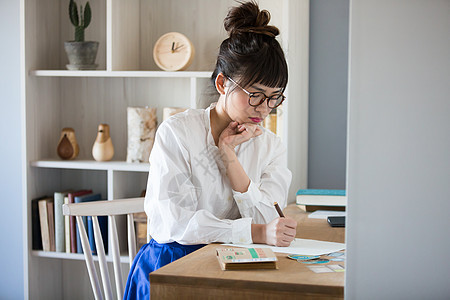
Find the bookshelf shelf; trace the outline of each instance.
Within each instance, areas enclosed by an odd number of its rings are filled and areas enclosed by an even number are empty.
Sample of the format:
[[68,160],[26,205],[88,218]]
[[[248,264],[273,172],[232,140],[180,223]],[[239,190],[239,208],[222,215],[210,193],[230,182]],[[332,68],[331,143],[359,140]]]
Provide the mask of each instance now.
[[138,172],[148,172],[150,164],[148,163],[129,163],[122,161],[114,161],[100,162],[93,160],[73,160],[67,161],[48,159],[46,160],[40,160],[31,162],[30,164],[32,167],[43,168],[68,169],[91,170],[119,171]]
[[[46,251],[32,250],[31,252],[32,256],[38,257],[53,258],[57,259],[76,260],[83,261],[84,263],[85,257],[84,259],[84,254],[73,253],[57,252],[50,252]],[[128,256],[121,255],[120,258],[120,262],[129,264],[129,260]],[[112,256],[107,254],[106,259],[108,262],[112,262],[113,260]],[[98,256],[94,255],[93,256],[94,261],[98,261]]]
[[105,70],[85,71],[54,70],[33,70],[28,73],[32,76],[41,77],[107,77],[140,78],[210,78],[212,73],[207,71],[183,71],[175,72],[153,71],[109,71]]

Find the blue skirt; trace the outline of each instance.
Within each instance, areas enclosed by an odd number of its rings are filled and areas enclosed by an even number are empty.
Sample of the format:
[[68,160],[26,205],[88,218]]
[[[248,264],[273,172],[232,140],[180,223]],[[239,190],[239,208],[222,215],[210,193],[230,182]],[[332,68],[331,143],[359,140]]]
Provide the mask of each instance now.
[[175,242],[164,244],[160,244],[153,240],[143,246],[137,254],[134,260],[129,273],[124,293],[123,300],[150,299],[150,290],[149,273],[154,271],[192,252],[201,248],[206,245],[182,245]]

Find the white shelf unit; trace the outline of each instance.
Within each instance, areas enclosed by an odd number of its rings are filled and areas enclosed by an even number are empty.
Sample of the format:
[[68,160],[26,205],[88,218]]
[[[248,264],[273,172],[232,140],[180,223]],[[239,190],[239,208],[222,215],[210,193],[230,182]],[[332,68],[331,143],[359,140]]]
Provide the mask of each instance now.
[[35,76],[60,77],[125,77],[123,78],[132,77],[164,78],[210,78],[212,72],[202,71],[183,71],[175,72],[153,71],[105,71],[101,70],[85,71],[54,70],[33,70],[35,71],[30,71],[30,75]]
[[[126,108],[130,106],[143,106],[156,107],[158,121],[162,120],[162,108],[167,107],[205,108],[217,97],[208,87],[220,43],[226,36],[223,26],[223,20],[229,8],[237,3],[232,0],[105,0],[90,1],[92,12],[92,23],[86,30],[86,40],[97,40],[100,44],[96,62],[99,66],[96,71],[67,71],[64,66],[68,63],[63,45],[64,41],[73,39],[74,31],[67,14],[68,2],[57,0],[21,0],[22,113],[24,177],[23,186],[25,252],[24,257],[25,299],[77,299],[92,298],[92,293],[83,257],[79,254],[70,254],[31,250],[31,200],[42,195],[51,195],[58,190],[91,188],[108,200],[138,196],[145,187],[149,164],[126,164],[127,129]],[[270,10],[272,17],[272,23],[279,27],[282,34],[279,39],[286,53],[290,70],[289,84],[286,93],[288,101],[283,106],[282,119],[278,123],[278,129],[288,148],[288,161],[294,175],[291,192],[302,187],[306,187],[307,162],[309,0],[259,0],[260,7]],[[154,42],[163,34],[170,31],[182,32],[192,41],[196,49],[196,56],[191,66],[184,72],[164,72],[159,70],[153,60],[152,53]],[[99,123],[108,123],[116,154],[111,162],[92,161],[91,151]],[[56,154],[56,147],[63,127],[73,127],[81,152],[75,161],[61,161]],[[127,265],[123,264],[125,277],[128,271]]]
[[69,169],[98,170],[113,171],[147,172],[148,172],[149,168],[149,163],[129,163],[122,161],[116,161],[98,162],[94,160],[55,160],[50,159],[46,160],[42,160],[31,162],[31,167],[46,168]]
[[[32,255],[38,257],[42,257],[60,259],[62,259],[84,261],[84,254],[72,253],[56,252],[52,252],[36,250],[32,250]],[[121,258],[120,259],[121,263],[128,264],[129,262],[129,257],[124,255],[119,257]],[[107,255],[105,259],[109,262],[113,262],[113,258],[111,255]],[[97,262],[98,261],[98,257],[97,256],[93,256],[93,260]]]

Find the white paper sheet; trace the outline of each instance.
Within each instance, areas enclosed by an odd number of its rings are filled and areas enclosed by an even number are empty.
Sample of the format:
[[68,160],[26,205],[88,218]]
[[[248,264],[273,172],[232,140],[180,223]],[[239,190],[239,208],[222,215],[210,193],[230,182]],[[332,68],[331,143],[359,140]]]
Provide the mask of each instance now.
[[271,248],[274,252],[291,254],[308,255],[321,255],[330,253],[338,251],[345,249],[345,243],[339,243],[320,241],[317,240],[303,239],[296,238],[289,247],[277,247],[264,244],[223,244],[223,245],[235,247],[254,248]]
[[334,211],[322,210],[318,210],[313,212],[308,215],[308,218],[323,219],[327,219],[328,216],[346,216],[346,212],[344,211]]

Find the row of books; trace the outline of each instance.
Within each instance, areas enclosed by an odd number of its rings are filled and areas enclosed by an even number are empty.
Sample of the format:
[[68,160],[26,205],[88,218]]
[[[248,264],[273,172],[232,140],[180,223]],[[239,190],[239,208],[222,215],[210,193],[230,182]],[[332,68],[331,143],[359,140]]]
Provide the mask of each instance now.
[[[60,252],[73,253],[83,253],[78,225],[74,216],[64,216],[62,208],[63,204],[88,202],[91,201],[97,201],[102,199],[101,194],[92,192],[92,190],[80,190],[78,191],[55,192],[53,197],[44,196],[32,200],[32,246],[33,250],[39,250]],[[92,217],[82,217],[83,223],[88,236],[92,254],[97,254],[94,237]],[[108,233],[107,216],[98,217],[98,220],[106,253],[108,250]]]

